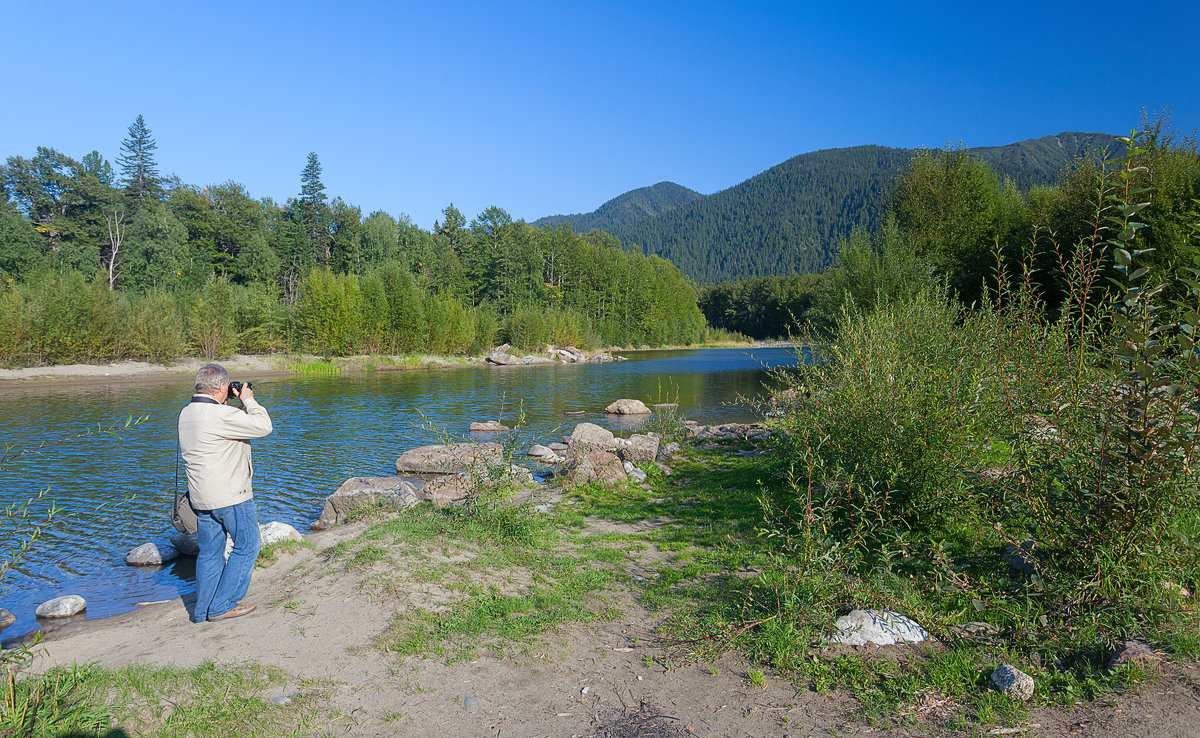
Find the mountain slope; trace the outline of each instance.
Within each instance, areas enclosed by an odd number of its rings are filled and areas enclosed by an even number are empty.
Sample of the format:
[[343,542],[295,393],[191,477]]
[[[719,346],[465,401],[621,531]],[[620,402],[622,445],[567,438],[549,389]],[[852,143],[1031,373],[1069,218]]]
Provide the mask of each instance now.
[[[917,150],[869,146],[824,150],[796,156],[733,187],[707,196],[698,195],[668,208],[630,219],[639,195],[663,185],[633,191],[610,201],[593,213],[576,216],[557,216],[557,223],[569,222],[576,231],[605,230],[646,252],[669,259],[700,285],[753,277],[823,271],[831,262],[839,243],[857,225],[875,228],[886,210],[891,189]],[[988,162],[1000,177],[1010,177],[1022,190],[1040,184],[1053,184],[1077,157],[1104,152],[1116,145],[1115,136],[1069,132],[1002,146],[967,149],[969,153]],[[548,218],[534,224],[545,225]]]
[[652,186],[632,190],[608,201],[591,213],[581,214],[548,216],[537,220],[532,225],[539,227],[556,226],[568,223],[576,233],[582,233],[594,230],[608,230],[616,226],[631,224],[647,217],[654,217],[675,209],[693,200],[703,197],[700,193],[672,182],[661,182]]

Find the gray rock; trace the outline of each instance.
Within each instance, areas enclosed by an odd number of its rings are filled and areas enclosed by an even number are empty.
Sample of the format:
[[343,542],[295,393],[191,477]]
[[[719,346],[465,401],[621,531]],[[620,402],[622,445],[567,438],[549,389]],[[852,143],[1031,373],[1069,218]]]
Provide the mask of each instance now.
[[675,455],[679,454],[683,447],[677,442],[670,442],[660,446],[658,454],[656,456],[656,460],[665,462],[673,459]]
[[864,609],[851,612],[834,623],[835,633],[826,639],[825,642],[852,645],[890,645],[895,643],[924,641],[930,638],[929,634],[918,624],[905,616],[891,611],[872,609]]
[[1035,690],[1035,683],[1032,677],[1009,665],[1005,664],[996,669],[990,677],[990,683],[1000,692],[1010,698],[1025,701],[1031,698]]
[[570,477],[573,484],[595,483],[604,486],[616,485],[626,481],[627,477],[621,461],[614,455],[605,451],[591,451],[574,459],[569,470]]
[[466,696],[464,699],[464,707],[468,707],[467,708],[475,706],[478,702],[477,698],[473,696]]
[[294,698],[301,696],[301,693],[291,693],[270,698],[270,703],[276,705],[280,706],[289,704]]
[[175,547],[179,555],[192,557],[198,555],[199,551],[198,538],[198,534],[188,534],[176,532],[170,538],[171,545]]
[[549,444],[548,443],[548,448],[554,451],[559,452],[568,450],[569,448],[568,444],[559,442],[554,442]]
[[628,480],[633,483],[638,484],[645,483],[648,474],[640,469],[635,468],[632,470],[627,472]]
[[1110,671],[1122,665],[1134,663],[1147,667],[1153,667],[1160,663],[1161,659],[1148,645],[1139,641],[1129,640],[1124,643],[1122,647],[1111,654],[1107,666]]
[[277,521],[272,521],[260,526],[260,544],[264,546],[285,541],[290,541],[303,542],[303,537],[293,526]]
[[449,444],[424,446],[405,452],[397,459],[396,468],[401,472],[450,474],[467,471],[477,464],[502,464],[502,447],[497,443],[492,442],[486,443],[463,442]]
[[6,629],[16,621],[16,617],[9,611],[5,609],[0,609],[0,632]]
[[439,476],[425,484],[419,491],[422,497],[438,507],[443,507],[462,504],[471,493],[472,485],[468,473],[460,473],[453,475]]
[[481,422],[472,422],[469,427],[469,431],[473,433],[479,432],[488,433],[507,432],[510,428],[496,421],[483,421]]
[[657,457],[660,444],[660,439],[649,435],[633,434],[629,440],[629,445],[621,450],[620,454],[623,459],[638,464],[652,463]]
[[352,511],[361,507],[374,505],[382,503],[398,511],[410,508],[418,504],[421,500],[414,485],[398,477],[355,477],[345,481],[334,494],[326,498],[324,508],[316,526],[318,529],[345,522]]
[[554,454],[553,450],[543,445],[535,444],[527,451],[527,455],[537,457],[544,457]]
[[172,544],[149,542],[139,546],[128,552],[125,558],[126,564],[133,566],[153,566],[168,563],[179,557],[179,552]]
[[77,595],[66,595],[49,600],[39,605],[36,609],[35,613],[38,618],[61,618],[70,617],[84,611],[87,606],[85,599]]
[[604,413],[625,415],[630,414],[649,414],[651,411],[642,401],[634,399],[620,399],[615,401],[605,408]]
[[1019,548],[1010,544],[1005,547],[1002,556],[1005,562],[1017,572],[1027,574],[1036,572],[1036,560],[1033,555],[1037,550],[1036,542],[1031,539],[1021,540]]
[[614,437],[611,431],[594,424],[585,422],[577,425],[573,430],[570,436],[570,446],[573,451],[584,453],[597,450],[604,451],[614,448]]

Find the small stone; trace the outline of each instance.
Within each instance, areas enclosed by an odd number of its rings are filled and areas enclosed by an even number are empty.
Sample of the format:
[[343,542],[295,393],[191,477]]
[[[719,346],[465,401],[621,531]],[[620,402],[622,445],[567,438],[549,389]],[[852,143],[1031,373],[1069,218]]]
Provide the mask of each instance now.
[[193,557],[199,554],[198,534],[186,534],[177,532],[170,537],[171,545],[175,547],[179,555]]
[[474,706],[478,703],[478,699],[473,696],[466,696],[464,699],[464,707],[470,708]]
[[545,503],[534,506],[535,512],[547,514],[553,511],[554,505],[550,503]]
[[537,457],[545,457],[554,453],[552,449],[542,445],[535,444],[527,451],[527,455]]
[[133,566],[153,566],[168,563],[179,556],[178,550],[173,545],[162,543],[149,542],[139,546],[128,552],[125,558],[126,564]]
[[851,612],[834,623],[835,632],[825,642],[852,645],[890,645],[895,643],[924,641],[930,637],[927,631],[914,621],[898,613],[890,611],[871,609],[864,609]]
[[6,609],[0,609],[0,632],[6,629],[14,623],[15,623],[16,619],[15,615]]
[[636,468],[634,464],[628,460],[623,463],[623,468],[626,473],[627,474],[631,472]]
[[559,442],[554,442],[549,444],[548,443],[548,448],[554,451],[559,452],[568,450],[570,448],[568,444]]
[[1186,588],[1174,582],[1168,581],[1163,581],[1161,584],[1162,588],[1167,591],[1180,598],[1191,598],[1191,593]]
[[581,690],[580,689],[581,694],[586,695],[589,691],[589,687],[584,686]]
[[643,677],[641,675],[637,675],[636,677],[637,681],[643,681]]
[[289,704],[295,697],[299,696],[298,692],[290,694],[281,695],[271,698],[270,701],[272,704],[281,706]]
[[1017,669],[1007,664],[999,667],[991,675],[990,682],[996,689],[1009,698],[1022,701],[1026,701],[1032,697],[1035,689],[1035,683],[1032,677]]
[[641,484],[645,482],[648,474],[640,469],[635,468],[627,473],[629,481],[635,484]]
[[262,546],[264,546],[284,541],[290,541],[303,542],[303,537],[293,526],[277,521],[272,521],[264,525],[260,525],[260,541]]
[[84,611],[88,605],[83,597],[76,595],[67,595],[52,599],[39,605],[34,613],[40,618],[61,618],[70,617]]
[[1144,667],[1152,667],[1160,663],[1161,659],[1147,644],[1134,640],[1129,640],[1124,643],[1122,647],[1111,654],[1107,667],[1110,671],[1125,664],[1135,663]]

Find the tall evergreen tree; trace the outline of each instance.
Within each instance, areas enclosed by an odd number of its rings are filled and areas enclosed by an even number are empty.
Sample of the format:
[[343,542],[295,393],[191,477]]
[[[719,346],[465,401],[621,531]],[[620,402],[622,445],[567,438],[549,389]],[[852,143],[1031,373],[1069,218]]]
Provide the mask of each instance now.
[[324,186],[320,179],[322,171],[318,156],[314,151],[309,153],[307,163],[301,175],[302,185],[298,205],[300,221],[308,236],[318,263],[328,266],[331,260],[332,242],[329,226],[330,215]]
[[148,201],[160,201],[163,196],[162,178],[159,174],[153,155],[157,145],[145,123],[143,116],[139,114],[135,120],[128,128],[129,138],[124,139],[121,147],[122,153],[117,160],[122,172],[122,181],[126,198],[136,211]]

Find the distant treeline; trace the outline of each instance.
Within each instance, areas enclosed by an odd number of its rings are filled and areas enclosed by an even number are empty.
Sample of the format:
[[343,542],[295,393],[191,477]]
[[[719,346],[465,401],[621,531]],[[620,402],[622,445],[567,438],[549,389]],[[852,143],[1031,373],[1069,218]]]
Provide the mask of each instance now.
[[[1054,186],[1038,186],[1023,192],[1010,178],[1000,178],[988,163],[961,150],[919,152],[897,181],[879,229],[858,228],[840,242],[832,266],[822,274],[746,280],[701,288],[700,304],[710,325],[758,338],[780,336],[807,328],[823,329],[832,326],[844,307],[867,309],[881,300],[911,295],[933,281],[945,281],[964,304],[977,303],[993,292],[997,281],[997,248],[1008,266],[1005,276],[1011,279],[1017,265],[1027,261],[1052,310],[1065,299],[1066,276],[1078,245],[1088,241],[1098,228],[1110,228],[1110,222],[1087,220],[1101,199],[1114,194],[1097,190],[1099,163],[1081,158]],[[1145,149],[1135,157],[1140,168],[1128,187],[1154,193],[1138,216],[1147,226],[1141,240],[1150,251],[1139,262],[1161,274],[1179,268],[1177,246],[1200,220],[1200,157],[1196,137],[1169,131],[1168,120],[1147,121],[1148,132],[1139,144]],[[1099,253],[1094,264],[1103,271],[1112,265]]]
[[290,350],[329,354],[412,351],[471,354],[503,340],[528,349],[547,342],[581,345],[690,345],[703,340],[706,328],[693,285],[668,261],[623,249],[616,238],[600,232],[580,236],[567,229],[537,229],[492,206],[470,222],[451,204],[430,232],[381,211],[363,216],[359,207],[325,195],[319,158],[311,153],[301,176],[299,195],[283,204],[253,197],[236,181],[202,188],[160,177],[153,155],[156,145],[140,115],[130,128],[115,169],[97,151],[77,160],[50,148],[39,148],[31,159],[12,155],[0,169],[0,361],[26,363],[169,357],[195,352],[211,356],[237,351],[256,352]]

